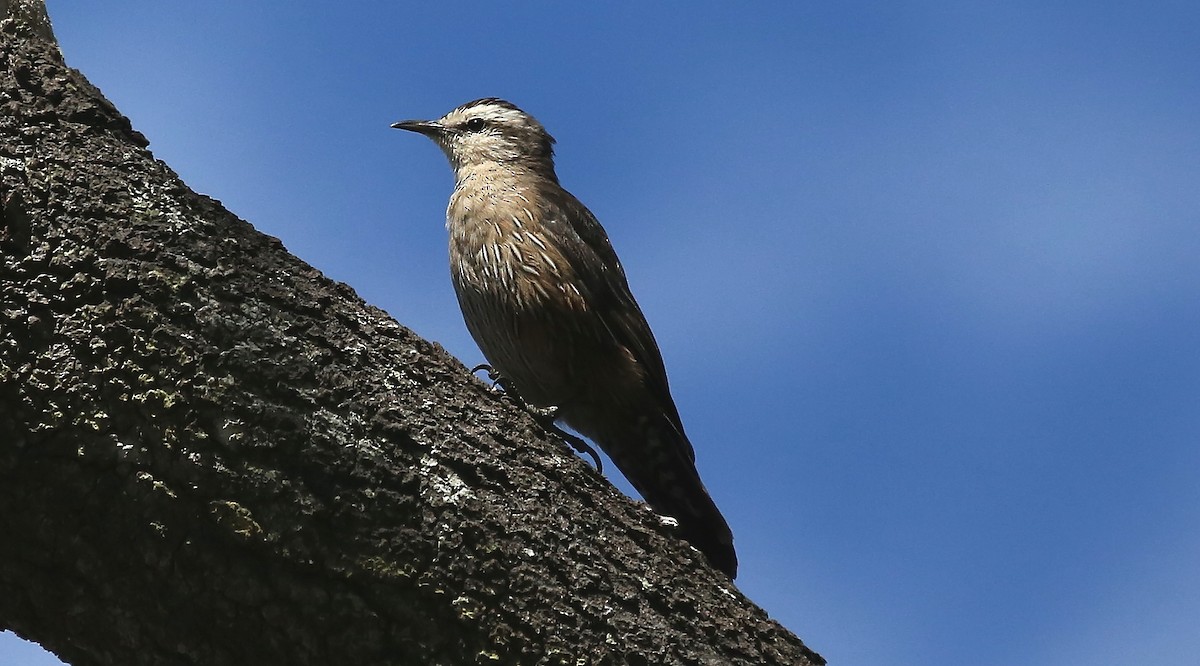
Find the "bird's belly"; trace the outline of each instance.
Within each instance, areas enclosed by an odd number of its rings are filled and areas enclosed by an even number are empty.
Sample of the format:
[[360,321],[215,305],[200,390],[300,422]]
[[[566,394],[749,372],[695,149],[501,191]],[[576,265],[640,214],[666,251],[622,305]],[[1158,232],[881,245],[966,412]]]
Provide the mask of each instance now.
[[480,265],[469,260],[452,262],[453,282],[467,328],[492,366],[516,387],[525,401],[536,406],[563,406],[570,403],[587,383],[581,372],[586,373],[602,341],[591,328],[594,323],[577,293],[561,287],[555,276],[502,267]]

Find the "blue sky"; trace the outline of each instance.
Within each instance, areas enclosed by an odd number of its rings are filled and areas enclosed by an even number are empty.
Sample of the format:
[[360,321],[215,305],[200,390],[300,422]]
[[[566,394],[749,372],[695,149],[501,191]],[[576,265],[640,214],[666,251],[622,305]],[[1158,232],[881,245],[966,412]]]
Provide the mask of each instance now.
[[[482,360],[462,324],[448,279],[443,221],[452,172],[431,142],[387,128],[396,119],[436,116],[476,96],[505,96],[538,117],[558,139],[559,176],[604,222],[658,338],[702,475],[734,528],[741,561],[739,588],[836,665],[1032,663],[1060,666],[1142,662],[1192,666],[1200,649],[1200,370],[1200,6],[1189,2],[711,3],[512,4],[223,2],[181,6],[149,0],[99,3],[49,1],[65,57],[103,90],[186,181],[470,365]],[[10,635],[0,639],[0,664],[38,662]]]

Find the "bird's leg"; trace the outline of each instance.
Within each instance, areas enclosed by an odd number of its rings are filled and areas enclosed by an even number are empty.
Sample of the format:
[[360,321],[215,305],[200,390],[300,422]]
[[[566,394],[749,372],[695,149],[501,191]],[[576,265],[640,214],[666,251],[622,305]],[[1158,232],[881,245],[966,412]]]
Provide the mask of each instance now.
[[556,425],[559,409],[555,407],[538,407],[530,405],[525,401],[511,384],[490,365],[485,363],[476,366],[471,369],[472,374],[482,371],[486,371],[486,375],[491,382],[494,390],[498,388],[505,395],[529,412],[542,427],[550,431],[564,441],[579,454],[587,454],[591,456],[599,473],[603,474],[603,465],[600,457],[594,448],[581,438],[567,432]]
[[552,432],[569,445],[579,454],[587,454],[591,456],[598,472],[603,474],[603,468],[601,459],[596,450],[583,439],[567,432],[555,424],[558,413],[558,407],[550,407],[542,408],[525,405],[527,409],[543,427]]

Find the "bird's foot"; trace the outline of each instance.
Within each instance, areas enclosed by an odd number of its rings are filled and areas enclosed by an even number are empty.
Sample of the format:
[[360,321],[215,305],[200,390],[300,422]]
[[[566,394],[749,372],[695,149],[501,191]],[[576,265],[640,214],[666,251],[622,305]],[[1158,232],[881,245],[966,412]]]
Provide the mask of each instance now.
[[583,439],[565,431],[554,422],[558,419],[559,408],[555,406],[540,407],[524,404],[526,410],[545,428],[560,438],[578,453],[590,455],[598,472],[603,474],[603,467],[601,459],[597,451]]
[[594,463],[598,473],[603,474],[603,467],[601,459],[597,451],[583,439],[565,431],[557,426],[552,419],[547,422],[543,422],[544,427],[551,431],[573,448],[577,453],[590,455]]
[[484,363],[471,368],[472,375],[485,370],[488,380],[492,382],[492,389],[502,393],[510,398],[529,412],[539,424],[557,436],[578,453],[590,455],[598,472],[603,474],[603,467],[601,459],[596,450],[583,439],[567,432],[557,426],[555,422],[558,416],[559,408],[555,406],[539,407],[531,405],[524,401],[515,388],[498,372],[491,365]]
[[512,396],[516,400],[523,405],[524,403],[509,382],[497,371],[491,365],[484,363],[473,367],[470,371],[473,375],[481,371],[485,371],[487,379],[491,382],[491,389],[496,392]]

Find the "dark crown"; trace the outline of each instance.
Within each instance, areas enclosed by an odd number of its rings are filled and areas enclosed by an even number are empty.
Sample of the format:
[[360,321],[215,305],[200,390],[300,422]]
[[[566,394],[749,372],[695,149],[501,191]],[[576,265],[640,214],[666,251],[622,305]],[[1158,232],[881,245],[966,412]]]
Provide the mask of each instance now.
[[497,106],[522,113],[526,113],[514,104],[506,100],[495,97],[484,97],[468,102],[460,106],[457,110],[464,110],[478,106],[487,105]]

